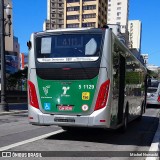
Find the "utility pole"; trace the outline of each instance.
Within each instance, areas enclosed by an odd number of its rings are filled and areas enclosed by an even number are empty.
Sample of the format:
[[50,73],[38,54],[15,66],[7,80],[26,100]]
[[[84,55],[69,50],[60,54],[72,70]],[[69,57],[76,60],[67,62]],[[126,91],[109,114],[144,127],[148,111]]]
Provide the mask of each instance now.
[[9,29],[10,29],[11,21],[10,22],[11,17],[10,10],[11,8],[8,3],[7,7],[5,8],[6,10],[8,20],[7,21],[4,17],[4,0],[0,0],[0,47],[1,63],[1,96],[0,111],[9,111],[9,108],[7,103],[6,102],[6,79],[5,62],[5,36],[10,36],[10,30],[8,35],[6,35],[5,31],[5,27],[7,23],[9,25]]

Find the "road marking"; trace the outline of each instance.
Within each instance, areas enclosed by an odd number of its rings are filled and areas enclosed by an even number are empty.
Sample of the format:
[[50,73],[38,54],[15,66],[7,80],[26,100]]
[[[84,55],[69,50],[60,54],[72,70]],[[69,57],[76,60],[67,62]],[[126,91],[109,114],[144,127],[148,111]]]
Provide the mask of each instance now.
[[[154,137],[150,148],[149,151],[150,152],[154,151],[158,153],[159,152],[160,138],[160,117],[159,119],[159,124],[156,132]],[[156,160],[159,158],[157,157],[147,157],[146,160]]]
[[64,132],[64,130],[60,129],[62,130],[60,130],[46,134],[36,137],[26,140],[16,143],[6,146],[0,148],[0,151],[4,151],[18,146],[26,144],[32,142],[45,138],[53,135],[57,135],[56,134]]

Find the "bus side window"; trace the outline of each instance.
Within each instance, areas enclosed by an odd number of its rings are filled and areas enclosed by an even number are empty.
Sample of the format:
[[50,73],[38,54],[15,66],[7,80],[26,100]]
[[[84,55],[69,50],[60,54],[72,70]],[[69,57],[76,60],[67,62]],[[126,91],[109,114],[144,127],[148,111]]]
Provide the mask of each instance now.
[[119,56],[115,51],[113,54],[113,90],[114,96],[118,95],[119,89],[119,84],[118,86],[119,82]]
[[151,85],[151,78],[148,78],[147,81],[147,86],[150,87]]

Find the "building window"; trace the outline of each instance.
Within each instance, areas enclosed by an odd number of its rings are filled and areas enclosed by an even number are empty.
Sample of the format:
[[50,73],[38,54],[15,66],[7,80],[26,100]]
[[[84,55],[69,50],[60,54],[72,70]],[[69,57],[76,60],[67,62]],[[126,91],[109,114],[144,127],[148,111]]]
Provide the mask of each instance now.
[[63,20],[61,19],[59,19],[59,23],[63,23]]
[[82,27],[95,27],[95,22],[91,22],[89,23],[82,23]]
[[52,7],[55,7],[55,3],[52,3]]
[[51,17],[54,18],[55,16],[55,14],[51,14]]
[[96,9],[96,5],[86,5],[88,6],[83,6],[83,10],[92,10]]
[[79,24],[77,23],[73,24],[68,24],[67,23],[66,28],[78,28],[79,26]]
[[63,7],[63,4],[61,3],[60,2],[59,7]]
[[82,0],[83,2],[90,1],[97,1],[95,0]]
[[99,6],[99,12],[101,12],[101,8]]
[[67,0],[67,3],[71,3],[78,2],[81,0]]
[[122,17],[117,17],[117,20],[120,20],[121,18]]
[[55,13],[56,13],[56,10],[55,9],[50,12]]
[[121,14],[121,12],[117,12],[117,16],[120,16]]
[[74,6],[76,7],[67,7],[67,11],[79,11],[80,9],[80,7],[78,6]]
[[118,2],[117,5],[121,5],[121,2]]
[[79,19],[79,15],[68,15],[66,19],[68,20],[72,20]]
[[96,14],[86,14],[82,15],[83,20],[84,19],[91,18],[96,18]]
[[59,14],[59,17],[62,17],[62,14]]

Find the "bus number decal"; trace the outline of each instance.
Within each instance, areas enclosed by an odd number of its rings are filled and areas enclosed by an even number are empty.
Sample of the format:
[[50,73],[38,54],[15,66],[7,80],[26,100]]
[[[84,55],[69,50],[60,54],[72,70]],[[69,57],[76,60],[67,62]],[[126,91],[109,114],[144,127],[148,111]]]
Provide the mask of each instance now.
[[94,89],[94,85],[79,85],[78,88],[81,89],[86,89],[93,90]]
[[82,100],[89,100],[90,98],[90,93],[88,92],[82,92]]

